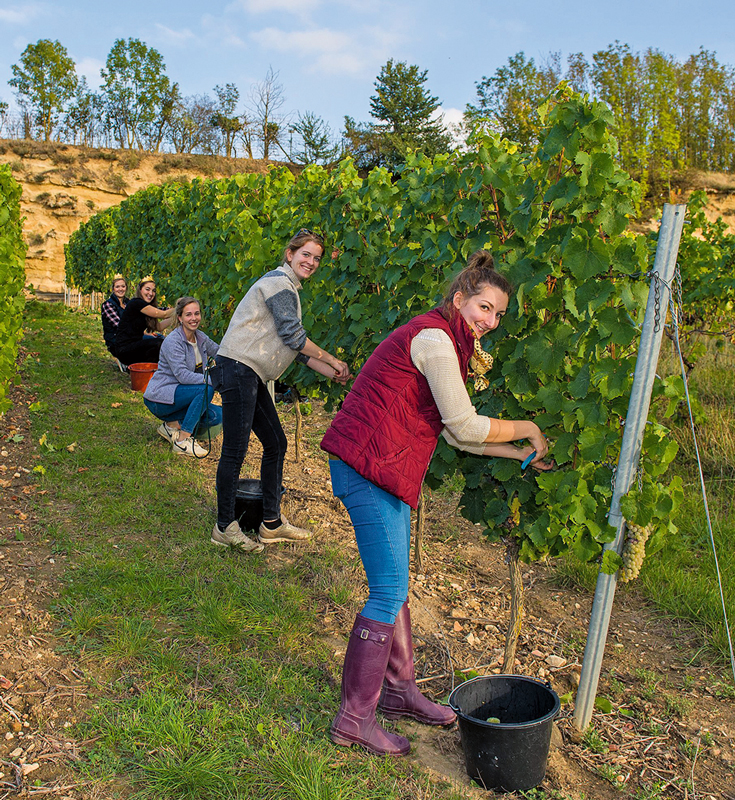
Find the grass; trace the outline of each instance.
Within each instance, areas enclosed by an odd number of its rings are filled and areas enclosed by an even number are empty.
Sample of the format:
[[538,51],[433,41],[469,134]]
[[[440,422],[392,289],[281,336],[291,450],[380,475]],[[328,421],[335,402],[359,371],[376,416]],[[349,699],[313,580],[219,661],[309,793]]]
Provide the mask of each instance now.
[[392,761],[334,747],[327,732],[338,704],[340,664],[319,620],[326,607],[354,603],[353,565],[335,545],[307,549],[295,560],[242,555],[209,546],[208,534],[214,519],[214,486],[203,470],[152,443],[150,415],[103,348],[98,318],[33,301],[27,305],[25,384],[38,402],[31,415],[33,440],[45,439],[35,458],[38,480],[47,493],[38,497],[36,509],[40,535],[66,566],[62,591],[54,609],[66,649],[85,659],[91,674],[102,675],[88,718],[77,731],[79,738],[96,740],[79,767],[82,776],[101,783],[104,796],[131,796],[142,800],[244,798],[323,800],[395,798],[459,798],[455,791],[407,761]]
[[[707,647],[724,660],[730,658],[713,556],[708,531],[688,418],[682,416],[674,421],[673,434],[681,447],[674,469],[685,482],[685,499],[675,518],[679,531],[676,537],[670,537],[659,554],[646,560],[640,581],[642,589],[661,609],[677,617],[689,620],[700,632]],[[735,481],[735,346],[707,342],[702,356],[691,374],[690,383],[701,409],[697,432],[728,615],[731,623],[735,623],[735,516],[733,512],[733,492]],[[659,369],[665,373],[673,372],[677,367],[669,350],[663,353]]]

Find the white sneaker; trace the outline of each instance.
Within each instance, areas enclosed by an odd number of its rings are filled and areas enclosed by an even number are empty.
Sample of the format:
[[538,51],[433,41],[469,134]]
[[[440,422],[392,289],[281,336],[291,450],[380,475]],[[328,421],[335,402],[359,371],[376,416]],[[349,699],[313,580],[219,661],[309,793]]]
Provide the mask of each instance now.
[[171,443],[178,437],[179,429],[173,428],[168,426],[165,420],[157,429],[157,433]]
[[174,453],[195,456],[199,458],[202,458],[208,455],[208,451],[200,446],[191,436],[182,440],[178,436],[174,439],[172,439],[172,449]]
[[241,531],[238,521],[235,520],[226,527],[225,531],[220,531],[219,527],[215,524],[211,538],[211,542],[220,546],[231,546],[246,552],[260,552],[264,550],[264,545],[251,539]]

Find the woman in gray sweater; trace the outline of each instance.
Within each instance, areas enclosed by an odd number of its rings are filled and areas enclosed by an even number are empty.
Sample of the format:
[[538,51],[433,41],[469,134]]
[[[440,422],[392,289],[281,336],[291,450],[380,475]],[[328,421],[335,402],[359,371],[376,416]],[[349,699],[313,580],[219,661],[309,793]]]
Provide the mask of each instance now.
[[175,306],[177,326],[165,339],[161,346],[157,371],[153,374],[144,394],[144,403],[151,412],[162,421],[157,432],[170,442],[174,453],[202,457],[208,454],[194,439],[194,434],[207,409],[206,427],[222,424],[222,407],[211,404],[214,390],[208,380],[205,385],[204,369],[208,361],[218,353],[219,345],[198,329],[201,323],[201,307],[197,299],[187,296],[178,299]]
[[[283,264],[257,280],[237,306],[221,344],[212,374],[214,386],[222,397],[223,419],[223,443],[216,481],[218,505],[218,519],[211,536],[212,543],[223,546],[233,546],[245,551],[260,551],[266,543],[303,541],[311,537],[311,532],[291,524],[280,512],[280,490],[287,442],[272,399],[266,387],[266,381],[277,379],[295,360],[344,385],[351,377],[347,364],[320,348],[308,338],[301,321],[301,306],[298,292],[302,281],[309,279],[318,268],[324,249],[323,237],[302,228],[289,242],[284,252]],[[262,443],[261,480],[264,519],[255,542],[242,532],[235,516],[235,500],[240,471],[247,451],[251,430]]]

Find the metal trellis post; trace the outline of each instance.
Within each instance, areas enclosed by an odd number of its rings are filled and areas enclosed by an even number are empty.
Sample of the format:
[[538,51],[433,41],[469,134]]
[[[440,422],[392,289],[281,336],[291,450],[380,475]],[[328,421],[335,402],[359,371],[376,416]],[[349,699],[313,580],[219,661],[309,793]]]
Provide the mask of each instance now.
[[[618,530],[614,541],[605,545],[603,549],[621,552],[625,533],[625,521],[621,513],[620,500],[628,491],[636,473],[640,457],[643,435],[648,413],[669,301],[670,285],[675,271],[686,206],[665,204],[663,212],[654,264],[632,388],[626,419],[609,514],[609,523]],[[617,581],[617,573],[610,575],[600,572],[598,576],[579,686],[575,704],[574,723],[577,729],[584,730],[591,720],[597,689]]]

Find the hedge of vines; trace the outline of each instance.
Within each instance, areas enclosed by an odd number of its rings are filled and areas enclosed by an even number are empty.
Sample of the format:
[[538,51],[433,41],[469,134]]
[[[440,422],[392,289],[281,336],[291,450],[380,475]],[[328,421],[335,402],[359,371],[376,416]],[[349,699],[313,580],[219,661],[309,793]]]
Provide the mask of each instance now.
[[735,333],[735,236],[728,232],[727,225],[721,217],[712,222],[706,217],[707,196],[702,190],[692,193],[687,205],[687,223],[684,227],[679,250],[679,262],[681,270],[684,320],[683,331],[687,336],[696,331],[710,335],[725,335],[732,338]]
[[[466,481],[461,506],[468,519],[484,523],[487,536],[515,536],[524,562],[572,550],[585,561],[596,557],[615,532],[607,523],[613,465],[617,461],[646,296],[649,249],[645,238],[626,231],[639,199],[639,186],[617,167],[609,108],[563,89],[540,111],[546,125],[541,145],[530,153],[494,136],[477,136],[469,152],[411,159],[397,176],[378,168],[362,179],[348,159],[330,172],[312,165],[297,176],[277,167],[265,175],[239,175],[231,179],[152,187],[88,221],[72,238],[67,248],[67,279],[84,291],[103,290],[116,271],[134,280],[150,272],[170,301],[182,293],[201,297],[210,334],[222,335],[235,305],[254,279],[278,263],[284,243],[301,226],[324,233],[328,242],[321,268],[303,289],[304,323],[312,339],[345,358],[357,370],[389,331],[437,303],[448,281],[476,248],[488,248],[517,289],[501,328],[492,335],[495,360],[489,389],[472,397],[480,413],[509,418],[534,418],[550,439],[558,469],[546,474],[522,474],[518,462],[477,457],[454,451],[440,441],[426,482],[435,487],[445,475],[461,470]],[[641,480],[632,491],[637,525],[655,524],[654,547],[665,532],[674,530],[670,515],[682,491],[679,482],[664,477],[677,447],[653,413],[644,435]],[[286,379],[307,394],[320,394],[333,404],[345,391],[296,366]],[[654,394],[673,410],[679,397],[679,381],[657,381]]]
[[24,264],[26,248],[22,235],[20,215],[21,186],[14,180],[8,164],[0,164],[0,416],[11,406],[7,396],[7,390],[16,373],[16,359],[22,324],[22,316],[24,305],[24,293],[25,273]]

